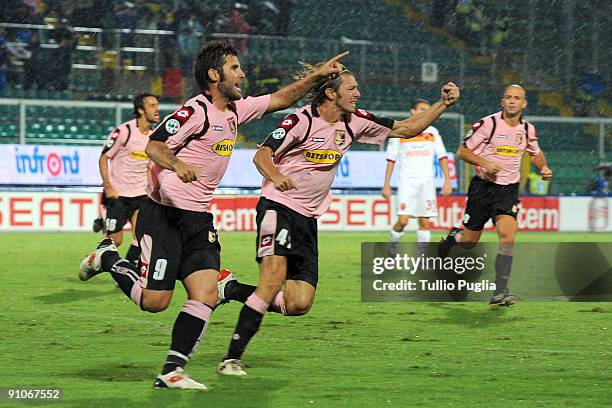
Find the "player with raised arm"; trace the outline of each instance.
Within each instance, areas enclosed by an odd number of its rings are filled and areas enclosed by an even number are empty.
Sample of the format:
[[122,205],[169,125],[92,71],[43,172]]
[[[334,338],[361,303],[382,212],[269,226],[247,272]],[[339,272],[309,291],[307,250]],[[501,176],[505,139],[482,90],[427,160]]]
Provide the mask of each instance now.
[[[452,193],[446,150],[442,139],[437,129],[431,125],[417,136],[409,139],[394,138],[389,141],[387,147],[387,165],[382,193],[385,199],[390,200],[392,192],[390,183],[396,160],[399,164],[399,173],[397,193],[397,208],[398,220],[393,226],[390,233],[391,241],[390,256],[394,257],[397,253],[397,248],[410,217],[418,219],[418,227],[416,234],[417,256],[424,254],[431,237],[429,219],[438,216],[434,169],[434,160],[438,159],[444,176],[442,195],[447,196]],[[413,102],[410,112],[414,115],[429,109],[430,105],[428,101],[422,99],[418,99]]]
[[243,98],[240,84],[245,78],[235,48],[224,42],[212,42],[205,45],[196,60],[194,74],[201,92],[165,119],[152,134],[146,152],[154,163],[147,191],[150,198],[141,208],[136,231],[142,252],[140,259],[140,273],[128,262],[120,258],[111,239],[104,240],[90,256],[84,259],[81,265],[81,275],[87,279],[103,271],[109,271],[124,293],[144,311],[159,312],[167,308],[171,300],[176,280],[180,280],[187,291],[188,298],[174,323],[170,348],[161,372],[153,385],[159,388],[179,388],[206,389],[204,385],[191,379],[184,371],[184,367],[195,352],[203,337],[211,314],[217,304],[217,283],[220,260],[220,246],[209,205],[213,194],[227,168],[240,125],[261,117],[265,114],[289,107],[305,94],[318,79],[340,71],[339,63],[348,53],[340,54],[324,64],[310,75],[283,88],[273,94]]
[[[401,121],[379,117],[356,107],[360,94],[355,76],[345,68],[339,74],[332,75],[317,82],[309,94],[311,104],[300,108],[284,118],[258,149],[253,161],[263,177],[262,195],[257,206],[257,259],[260,263],[260,279],[257,287],[240,283],[227,271],[219,286],[221,301],[236,300],[244,303],[227,352],[218,368],[218,373],[226,375],[246,375],[241,357],[251,339],[259,329],[264,314],[271,306],[287,315],[302,315],[307,313],[313,304],[318,278],[317,220],[328,208],[332,200],[331,187],[340,160],[354,142],[374,144],[382,144],[387,137],[409,137],[419,134],[459,98],[459,89],[450,82],[442,88],[442,99],[426,111]],[[310,67],[304,74],[315,68]]]
[[492,218],[497,231],[499,240],[499,248],[495,263],[495,281],[496,289],[490,301],[491,306],[509,306],[517,300],[516,296],[509,293],[508,283],[512,266],[514,242],[518,229],[517,216],[519,209],[519,200],[518,196],[521,161],[525,151],[530,155],[533,163],[540,171],[543,179],[548,180],[553,175],[539,146],[535,127],[522,118],[523,111],[527,106],[526,91],[519,85],[511,85],[505,88],[501,103],[502,111],[492,114],[475,123],[457,152],[459,159],[474,165],[475,175],[472,179],[468,191],[468,199],[463,217],[463,229],[453,227],[448,236],[439,243],[439,255],[445,258],[455,244],[470,249],[479,241],[485,224]]
[[139,206],[146,200],[147,173],[149,164],[149,159],[145,151],[154,122],[158,123],[160,119],[158,98],[153,94],[143,93],[136,96],[133,101],[135,118],[122,124],[112,131],[106,141],[99,160],[99,167],[102,180],[105,200],[106,214],[104,222],[104,231],[106,236],[113,239],[116,245],[120,246],[123,240],[123,229],[128,219],[132,227],[133,238],[125,258],[134,263],[138,262],[140,251],[135,235],[135,229]]

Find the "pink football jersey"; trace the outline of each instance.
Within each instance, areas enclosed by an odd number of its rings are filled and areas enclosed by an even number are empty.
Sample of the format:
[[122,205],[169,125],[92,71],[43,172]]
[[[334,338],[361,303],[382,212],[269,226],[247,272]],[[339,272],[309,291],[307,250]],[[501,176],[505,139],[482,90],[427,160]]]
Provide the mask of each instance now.
[[394,123],[392,119],[378,117],[360,108],[353,114],[349,114],[333,125],[320,118],[315,105],[299,108],[292,114],[287,116],[279,123],[278,128],[269,135],[262,145],[270,147],[274,153],[273,162],[281,173],[293,179],[297,188],[283,192],[276,189],[271,181],[264,179],[262,189],[262,196],[285,205],[306,216],[319,217],[328,209],[331,202],[331,187],[340,161],[353,142],[373,144],[382,144],[390,133]]
[[473,151],[477,155],[486,159],[498,162],[504,168],[496,174],[487,173],[483,167],[474,166],[475,174],[486,180],[502,185],[517,183],[520,179],[521,160],[525,150],[532,156],[537,155],[540,151],[535,127],[521,119],[520,124],[515,127],[510,127],[503,118],[502,112],[498,112],[482,119],[473,125],[464,142],[466,147]]
[[161,204],[182,209],[202,212],[207,211],[213,194],[226,170],[234,147],[239,125],[261,118],[269,105],[270,95],[244,98],[230,103],[226,112],[221,111],[214,106],[210,97],[201,93],[185,103],[182,107],[167,117],[154,131],[150,139],[165,142],[176,157],[185,162],[200,167],[201,175],[197,180],[189,183],[183,183],[173,171],[164,169],[157,165],[153,165],[147,191],[151,198]]
[[142,134],[138,128],[136,118],[121,125],[111,132],[106,141],[102,153],[110,159],[109,174],[110,180],[113,187],[121,197],[136,197],[146,194],[147,176],[147,168],[149,164],[149,159],[145,152],[146,146],[149,140],[149,134]]

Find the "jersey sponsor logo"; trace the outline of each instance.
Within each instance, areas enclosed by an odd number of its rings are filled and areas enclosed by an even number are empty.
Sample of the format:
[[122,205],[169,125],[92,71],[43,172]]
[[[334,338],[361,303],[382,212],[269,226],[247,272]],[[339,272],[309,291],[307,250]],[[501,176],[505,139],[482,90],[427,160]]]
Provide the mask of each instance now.
[[286,133],[285,129],[281,128],[278,128],[272,132],[271,135],[273,139],[279,140],[285,137]]
[[358,108],[357,110],[356,108],[355,114],[356,116],[364,118],[369,119],[372,117],[372,114],[369,112],[363,109]]
[[404,157],[430,157],[433,153],[429,150],[421,149],[411,149],[404,152]]
[[225,139],[213,144],[212,149],[214,152],[222,156],[228,156],[232,153],[234,145],[234,141],[230,139]]
[[129,156],[134,159],[140,161],[145,161],[149,159],[148,155],[143,151],[133,151],[129,153]]
[[495,154],[497,154],[502,156],[513,157],[518,156],[521,152],[519,149],[513,146],[499,146],[495,148]]
[[335,143],[338,147],[342,147],[346,142],[346,138],[345,131],[341,130],[336,130],[335,133]]
[[303,152],[303,154],[306,160],[314,163],[325,164],[333,164],[337,162],[342,158],[342,154],[334,150],[307,150]]
[[166,122],[165,127],[166,131],[170,134],[176,134],[179,130],[181,125],[179,121],[177,119],[171,118]]
[[219,125],[213,125],[212,128],[213,131],[223,131],[223,126]]

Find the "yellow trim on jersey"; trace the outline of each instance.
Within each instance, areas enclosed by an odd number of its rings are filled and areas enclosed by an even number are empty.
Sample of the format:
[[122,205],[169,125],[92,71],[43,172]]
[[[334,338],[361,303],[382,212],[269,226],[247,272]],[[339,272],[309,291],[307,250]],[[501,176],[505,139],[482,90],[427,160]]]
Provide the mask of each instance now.
[[435,138],[433,134],[429,133],[423,133],[421,134],[411,138],[405,139],[404,138],[400,139],[400,143],[419,142],[434,142]]
[[212,147],[213,152],[214,152],[222,156],[228,156],[232,153],[234,145],[234,141],[230,139],[224,139],[214,144]]
[[522,151],[513,146],[499,146],[495,148],[495,154],[497,154],[503,156],[513,157],[518,156],[521,152]]
[[141,161],[145,161],[149,159],[148,155],[145,152],[141,151],[131,151],[129,154],[130,157],[136,160]]
[[342,158],[342,154],[334,150],[307,150],[303,152],[303,154],[305,159],[309,161],[314,163],[327,164],[334,164]]

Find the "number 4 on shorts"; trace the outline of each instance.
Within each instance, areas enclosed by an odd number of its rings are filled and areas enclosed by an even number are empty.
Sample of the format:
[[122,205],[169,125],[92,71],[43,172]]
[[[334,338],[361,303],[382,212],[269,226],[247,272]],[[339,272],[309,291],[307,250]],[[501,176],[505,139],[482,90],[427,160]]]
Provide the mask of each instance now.
[[278,233],[276,239],[276,240],[279,244],[280,245],[286,247],[287,249],[291,249],[291,238],[288,233],[287,229],[281,229]]

